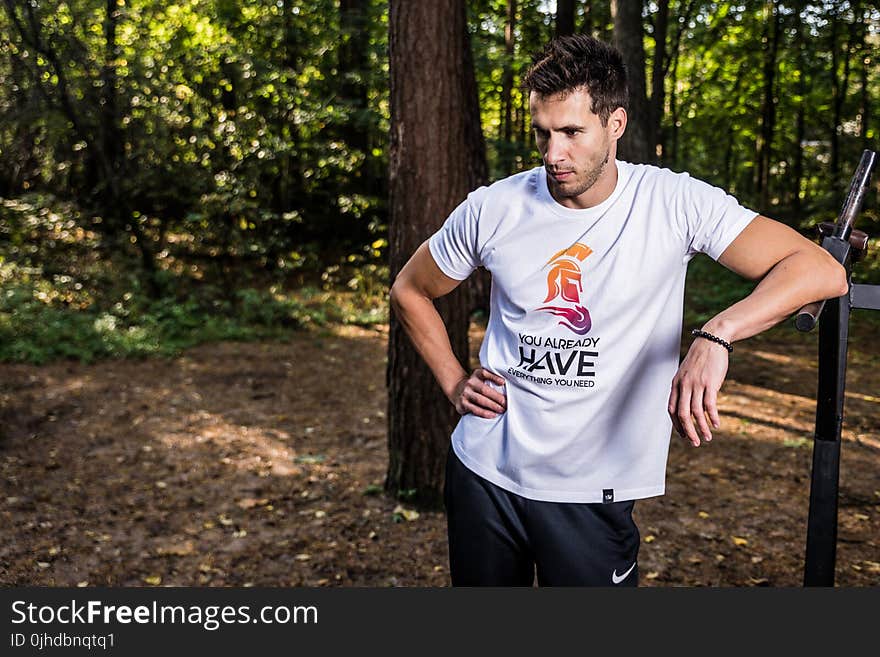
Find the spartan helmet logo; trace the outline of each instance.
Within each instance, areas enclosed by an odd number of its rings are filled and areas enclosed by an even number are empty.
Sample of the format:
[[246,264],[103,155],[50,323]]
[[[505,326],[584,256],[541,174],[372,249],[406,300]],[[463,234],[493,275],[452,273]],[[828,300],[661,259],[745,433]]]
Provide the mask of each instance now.
[[537,309],[563,318],[559,323],[579,335],[584,335],[591,330],[591,320],[589,312],[586,307],[582,305],[580,296],[583,291],[582,287],[580,263],[593,252],[591,248],[579,242],[555,254],[546,264],[551,265],[547,280],[548,292],[544,302],[546,304],[559,298],[555,305],[546,305]]

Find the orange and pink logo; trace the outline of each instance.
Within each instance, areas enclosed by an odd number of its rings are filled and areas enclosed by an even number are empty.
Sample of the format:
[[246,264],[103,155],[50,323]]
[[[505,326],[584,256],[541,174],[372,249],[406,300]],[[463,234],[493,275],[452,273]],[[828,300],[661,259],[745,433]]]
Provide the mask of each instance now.
[[592,248],[580,243],[575,244],[555,254],[546,264],[551,266],[547,279],[548,293],[544,303],[546,304],[560,297],[556,305],[546,305],[536,309],[564,318],[558,323],[582,336],[591,330],[591,318],[588,310],[581,302],[580,296],[583,291],[581,279],[580,263],[592,253]]

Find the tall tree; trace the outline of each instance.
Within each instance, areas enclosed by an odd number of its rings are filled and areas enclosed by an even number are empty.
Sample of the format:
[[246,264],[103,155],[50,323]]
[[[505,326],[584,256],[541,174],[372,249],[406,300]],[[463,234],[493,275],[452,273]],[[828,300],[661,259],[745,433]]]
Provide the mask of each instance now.
[[344,123],[344,138],[349,146],[364,153],[368,146],[368,135],[363,115],[367,107],[367,91],[363,78],[368,67],[367,57],[369,36],[366,29],[366,8],[364,0],[340,0],[340,14],[341,40],[339,44],[339,73],[341,77],[339,100],[344,103],[349,111],[349,120]]
[[[848,93],[849,81],[851,69],[851,57],[854,44],[857,39],[857,20],[854,15],[852,22],[847,21],[843,9],[835,6],[832,10],[831,21],[832,25],[831,36],[832,62],[831,66],[832,86],[832,122],[830,128],[830,163],[833,195],[838,201],[842,201],[843,193],[839,179],[841,166],[840,145],[840,136],[843,128],[842,123],[844,104]],[[838,40],[842,28],[847,31],[844,37],[845,44],[843,48],[843,71],[839,71],[840,63],[840,52],[841,48]]]
[[555,22],[555,35],[558,36],[572,35],[575,30],[576,0],[557,0],[557,8]]
[[[424,3],[390,0],[389,39],[391,87],[390,202],[390,272],[392,280],[419,245],[442,224],[447,215],[473,189],[486,181],[485,155],[466,17],[465,0],[440,0]],[[418,503],[438,507],[442,502],[442,480],[449,437],[458,415],[440,391],[430,372],[412,346],[401,324],[391,313],[387,377],[388,387],[388,434],[389,462],[385,487],[390,494],[403,494]],[[468,302],[465,285],[437,301],[438,310],[447,328],[455,355],[468,367]]]
[[766,17],[766,29],[764,39],[763,84],[760,130],[756,145],[756,190],[760,199],[760,208],[766,211],[769,203],[769,180],[777,101],[775,93],[779,46],[782,29],[782,16],[776,0],[768,0],[765,5]]
[[863,23],[860,57],[861,62],[860,73],[860,128],[859,135],[861,139],[863,149],[870,149],[870,144],[868,133],[870,119],[871,99],[869,85],[869,68],[872,63],[873,48],[869,47],[866,40],[867,36],[867,28]]
[[517,4],[517,0],[507,0],[506,7],[505,38],[505,58],[503,64],[501,99],[501,152],[502,168],[505,173],[511,173],[513,168],[513,147],[512,143],[513,125],[512,97],[514,77],[515,35]]
[[655,45],[652,68],[650,107],[650,121],[649,134],[651,141],[651,151],[655,161],[659,161],[663,153],[663,141],[661,131],[661,122],[664,110],[665,94],[665,78],[668,67],[666,42],[667,38],[669,11],[669,0],[658,0],[658,10],[654,18],[653,33]]
[[[139,220],[133,216],[130,197],[133,189],[126,179],[123,144],[118,113],[117,64],[117,31],[120,15],[118,11],[119,0],[105,0],[102,24],[103,42],[103,64],[96,74],[87,63],[85,71],[79,71],[64,57],[71,56],[78,60],[89,48],[73,36],[47,26],[46,8],[36,3],[20,3],[4,0],[4,8],[20,44],[16,49],[22,62],[27,51],[35,53],[37,62],[26,64],[48,107],[64,116],[75,134],[85,145],[86,180],[92,202],[103,218],[101,227],[106,239],[104,243],[108,251],[124,248],[129,240],[134,242],[140,257],[146,288],[156,298],[162,293],[150,237],[146,235]],[[73,78],[76,74],[84,76],[78,87]],[[96,88],[100,90],[98,99],[95,93]]]
[[651,149],[651,138],[649,133],[650,113],[646,92],[645,54],[643,41],[642,2],[634,0],[611,0],[611,8],[614,24],[614,44],[622,53],[627,70],[629,89],[629,107],[627,128],[619,143],[618,152],[621,157],[633,162],[649,162],[653,160]]
[[804,33],[805,27],[799,15],[804,11],[804,7],[799,7],[799,14],[795,29],[795,51],[797,66],[796,96],[797,100],[795,138],[793,154],[793,163],[791,179],[790,203],[794,217],[799,217],[801,210],[801,185],[804,174],[804,162],[803,145],[806,134],[806,106],[807,82],[806,39]]
[[612,41],[612,15],[611,11],[610,0],[591,0],[585,5],[582,32],[591,34],[596,37],[605,41]]

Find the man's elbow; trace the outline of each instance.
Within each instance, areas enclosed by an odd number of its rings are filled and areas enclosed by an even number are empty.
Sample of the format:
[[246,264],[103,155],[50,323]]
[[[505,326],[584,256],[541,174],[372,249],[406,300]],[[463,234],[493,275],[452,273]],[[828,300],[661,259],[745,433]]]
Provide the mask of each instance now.
[[849,290],[849,283],[846,269],[829,254],[823,251],[819,260],[814,260],[809,270],[812,274],[810,281],[816,300],[833,299],[847,294]]
[[413,297],[415,290],[411,281],[405,276],[397,275],[389,291],[389,298],[391,306],[398,315],[406,309]]
[[401,304],[401,296],[405,296],[403,290],[405,285],[401,280],[398,274],[389,291],[389,298],[390,304],[395,311],[399,311]]

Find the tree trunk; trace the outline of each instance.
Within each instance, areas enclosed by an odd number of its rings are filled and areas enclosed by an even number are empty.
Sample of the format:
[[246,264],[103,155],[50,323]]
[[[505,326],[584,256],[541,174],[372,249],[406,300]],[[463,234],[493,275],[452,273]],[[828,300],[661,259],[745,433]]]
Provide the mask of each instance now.
[[677,51],[673,56],[673,64],[671,70],[671,89],[669,103],[670,119],[672,136],[671,137],[671,167],[677,170],[678,162],[679,118],[677,96],[677,89],[678,77],[677,79],[679,55]]
[[633,162],[652,162],[653,158],[650,151],[651,139],[649,133],[650,112],[646,94],[645,56],[643,43],[642,2],[634,0],[612,0],[611,8],[614,25],[614,44],[621,51],[627,70],[629,89],[629,107],[627,129],[618,144],[618,157]]
[[119,18],[119,0],[106,0],[104,27],[105,47],[105,60],[102,72],[102,100],[100,134],[104,154],[103,161],[105,176],[102,198],[105,216],[115,216],[114,223],[133,236],[140,258],[146,288],[152,298],[157,299],[164,294],[159,282],[155,255],[153,251],[152,236],[141,226],[139,218],[133,216],[131,190],[122,188],[127,176],[126,165],[118,106],[117,73],[116,69],[118,56],[117,29]]
[[340,0],[340,10],[341,41],[339,45],[339,73],[341,80],[339,91],[339,98],[349,110],[349,117],[342,127],[342,136],[349,147],[363,153],[368,153],[368,134],[363,118],[368,102],[366,86],[363,82],[363,77],[369,68],[367,59],[369,41],[366,29],[366,10],[363,0]]
[[796,112],[794,155],[791,179],[791,206],[795,222],[799,222],[802,210],[801,195],[801,184],[804,174],[804,166],[803,145],[806,134],[806,114],[807,72],[806,47],[803,22],[797,19],[796,36],[796,45],[798,72],[797,94],[799,100]]
[[[286,111],[276,113],[275,129],[286,147],[279,159],[279,174],[272,183],[273,207],[276,213],[281,214],[301,208],[303,195],[302,161],[298,153],[302,147],[302,139],[298,125],[293,116],[293,107]],[[286,73],[289,97],[295,97],[299,92],[296,71],[300,69],[301,50],[293,20],[294,1],[290,0],[281,0],[280,5],[282,38],[281,43],[281,71]],[[299,226],[291,221],[287,226],[286,235],[288,239],[295,240]]]
[[843,202],[843,192],[840,178],[840,133],[842,129],[842,119],[844,102],[847,96],[850,71],[850,63],[853,43],[855,39],[856,21],[850,26],[844,54],[843,71],[842,76],[838,77],[839,56],[837,50],[837,36],[841,20],[839,13],[832,14],[832,80],[833,98],[832,107],[831,146],[830,163],[832,179],[832,189],[837,202]]
[[665,90],[664,86],[667,54],[666,41],[667,37],[669,10],[669,0],[659,0],[654,27],[655,49],[652,68],[652,91],[650,101],[650,133],[654,161],[659,163],[663,155],[662,121],[665,99]]
[[521,148],[525,146],[529,140],[529,136],[527,128],[527,124],[528,106],[527,108],[528,99],[527,95],[522,92],[519,96],[520,101],[518,106],[517,117],[517,142]]
[[[486,164],[464,0],[441,0],[419,3],[402,0],[390,0],[389,41],[391,92],[390,191],[390,272],[392,280],[419,245],[442,224],[446,217],[470,191],[486,181]],[[426,506],[441,507],[444,466],[451,432],[458,416],[433,379],[432,374],[412,346],[397,318],[391,313],[387,375],[388,391],[388,434],[389,462],[385,486],[387,492]],[[468,366],[468,301],[464,284],[451,294],[437,300],[437,306],[449,333],[453,351],[462,363]]]
[[871,48],[866,46],[866,30],[863,26],[862,34],[861,53],[860,84],[861,88],[860,103],[860,127],[859,134],[862,144],[862,149],[871,149],[871,144],[868,135],[869,122],[870,116],[870,101],[869,80],[868,73],[873,51]]
[[507,174],[511,173],[513,168],[513,152],[512,135],[513,131],[512,96],[514,75],[513,70],[513,62],[515,51],[515,45],[514,34],[516,18],[517,0],[507,0],[507,14],[505,30],[505,56],[502,81],[501,104],[501,145],[500,149],[502,169]]
[[555,22],[555,33],[556,37],[575,34],[575,24],[576,4],[575,0],[557,0],[557,8]]
[[117,82],[116,63],[118,56],[117,50],[116,33],[118,17],[117,8],[117,0],[106,0],[106,10],[104,22],[105,52],[105,61],[102,70],[102,87],[101,91],[102,99],[101,116],[102,142],[105,160],[109,167],[107,184],[113,188],[111,192],[111,203],[120,195],[117,188],[118,182],[119,168],[122,160],[122,142],[119,132],[119,119],[117,105]]
[[[612,32],[607,28],[612,21],[612,14],[609,0],[590,0],[589,4],[589,8],[585,17],[585,32],[588,27],[592,35],[604,41],[611,41],[613,37]],[[627,0],[627,2],[635,2],[638,0]]]
[[760,134],[757,143],[756,190],[759,194],[761,210],[766,211],[769,205],[769,172],[772,153],[772,143],[775,126],[775,120],[776,100],[774,96],[778,46],[780,37],[782,19],[775,0],[770,0],[766,4],[769,20],[771,24],[765,37],[766,41],[763,71],[763,98],[762,102]]

